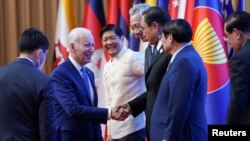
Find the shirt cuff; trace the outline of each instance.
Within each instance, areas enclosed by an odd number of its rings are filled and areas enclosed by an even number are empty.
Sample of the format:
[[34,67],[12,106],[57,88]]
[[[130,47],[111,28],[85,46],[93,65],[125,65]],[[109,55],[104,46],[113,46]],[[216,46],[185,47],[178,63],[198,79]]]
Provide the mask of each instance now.
[[111,118],[111,109],[108,109],[108,120],[112,119]]

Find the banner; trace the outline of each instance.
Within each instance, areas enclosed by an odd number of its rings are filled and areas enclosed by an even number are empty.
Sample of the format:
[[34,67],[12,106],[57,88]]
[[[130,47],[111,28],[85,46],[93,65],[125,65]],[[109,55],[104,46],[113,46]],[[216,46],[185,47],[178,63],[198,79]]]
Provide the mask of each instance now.
[[73,10],[73,1],[69,0],[60,0],[59,2],[58,9],[57,22],[56,29],[55,44],[54,59],[53,63],[52,68],[53,69],[61,63],[65,61],[65,60],[68,56],[67,43],[67,37],[70,30],[74,28],[75,24],[75,22]]

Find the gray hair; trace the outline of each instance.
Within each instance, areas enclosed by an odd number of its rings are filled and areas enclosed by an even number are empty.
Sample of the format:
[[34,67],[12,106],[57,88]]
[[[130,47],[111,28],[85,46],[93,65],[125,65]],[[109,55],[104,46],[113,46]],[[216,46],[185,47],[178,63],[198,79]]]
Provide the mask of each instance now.
[[69,49],[69,45],[72,43],[75,43],[79,38],[79,36],[85,35],[83,36],[91,35],[92,37],[91,31],[89,29],[81,27],[76,27],[78,28],[75,28],[69,33],[67,41],[68,42],[67,45]]
[[131,8],[130,8],[129,12],[130,16],[132,16],[138,13],[141,15],[142,15],[142,13],[150,8],[151,6],[145,3],[140,3],[142,4],[137,4]]

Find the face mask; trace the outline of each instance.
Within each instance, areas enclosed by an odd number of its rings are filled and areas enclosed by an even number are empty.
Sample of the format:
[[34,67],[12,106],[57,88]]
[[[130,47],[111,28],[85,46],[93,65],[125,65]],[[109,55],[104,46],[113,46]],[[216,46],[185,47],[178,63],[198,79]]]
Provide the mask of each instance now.
[[[38,61],[38,69],[41,70],[42,70],[42,68],[45,62],[45,56],[43,52],[41,52],[42,54]],[[41,58],[41,62],[40,60]]]

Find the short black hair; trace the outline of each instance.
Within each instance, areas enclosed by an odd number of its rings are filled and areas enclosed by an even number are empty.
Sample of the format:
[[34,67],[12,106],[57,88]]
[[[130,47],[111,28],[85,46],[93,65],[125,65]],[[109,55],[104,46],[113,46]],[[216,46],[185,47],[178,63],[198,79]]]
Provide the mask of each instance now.
[[26,29],[21,35],[18,42],[18,46],[20,50],[21,53],[24,52],[30,53],[39,48],[41,48],[43,51],[44,53],[49,47],[49,42],[47,37],[44,33],[39,30],[35,28],[31,27],[31,28]]
[[171,20],[171,18],[168,12],[165,10],[159,7],[155,6],[154,6],[152,7],[151,7],[147,10],[142,13],[142,14],[144,17],[145,22],[150,26],[151,26],[152,22],[156,22],[162,26],[165,26],[163,25]]
[[244,11],[238,11],[236,12],[235,12],[231,14],[226,18],[225,22],[225,26],[226,30],[228,33],[232,33],[234,28],[235,28],[243,32],[250,32],[250,14]]
[[124,35],[122,30],[119,26],[112,24],[109,24],[105,25],[102,29],[100,33],[100,37],[102,38],[103,34],[108,31],[114,31],[114,32],[117,36],[122,37]]
[[186,20],[180,19],[177,19],[173,20],[165,24],[163,28],[163,32],[164,36],[167,36],[168,34],[172,34],[173,38],[179,43],[182,43],[191,41],[192,37],[192,29],[190,25]]

